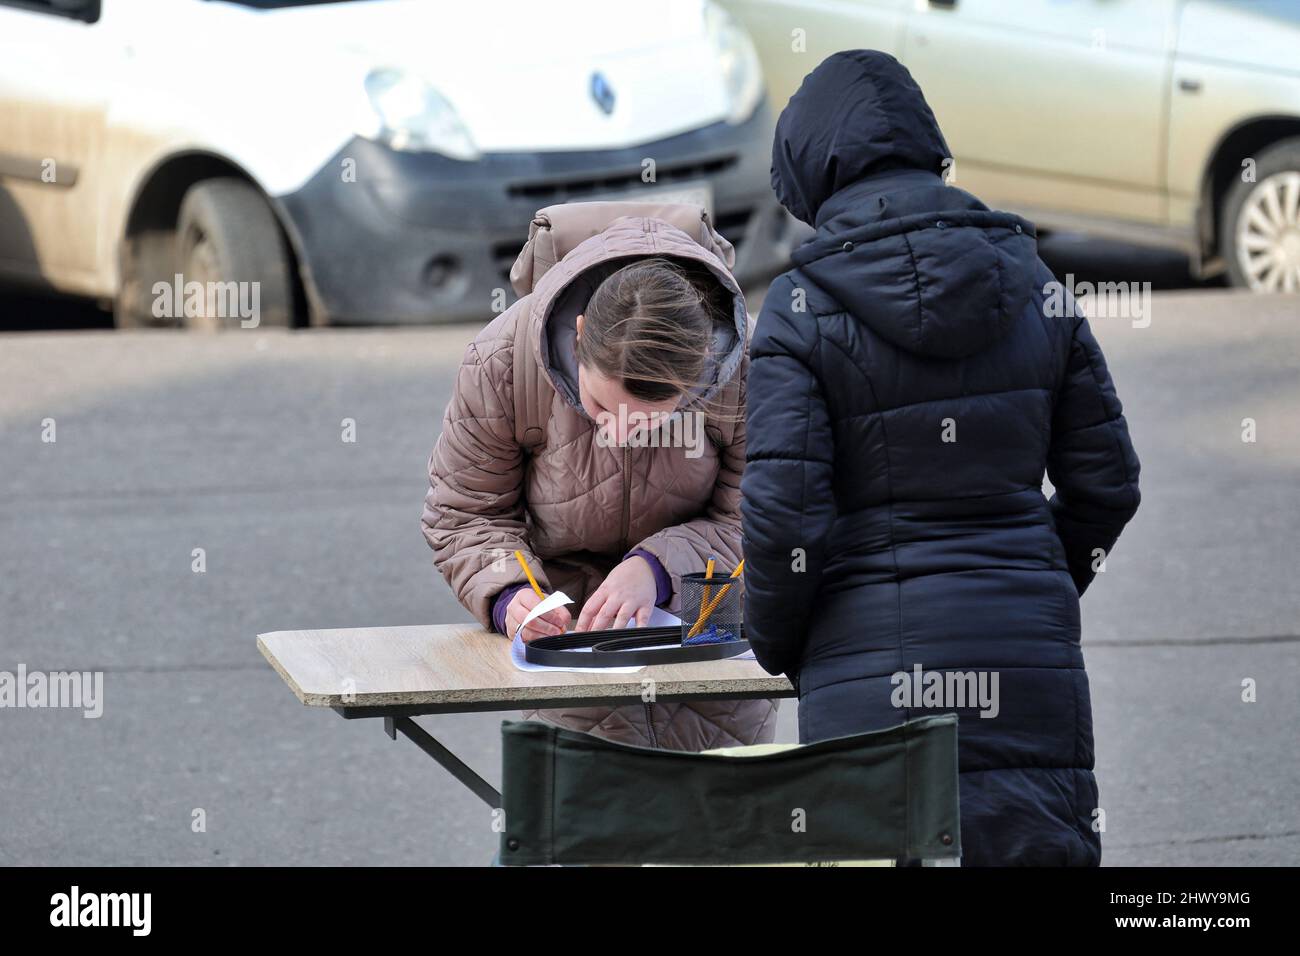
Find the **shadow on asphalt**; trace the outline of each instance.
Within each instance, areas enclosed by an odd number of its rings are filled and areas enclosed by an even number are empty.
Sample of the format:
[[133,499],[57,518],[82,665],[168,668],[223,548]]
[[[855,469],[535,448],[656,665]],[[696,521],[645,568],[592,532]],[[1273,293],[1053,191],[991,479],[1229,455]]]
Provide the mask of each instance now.
[[1191,275],[1188,256],[1176,250],[1160,249],[1104,240],[1092,239],[1074,234],[1057,233],[1044,237],[1039,244],[1040,256],[1060,280],[1072,273],[1078,282],[1151,282],[1153,290],[1174,290],[1226,287],[1223,277],[1206,280],[1196,279]]
[[0,286],[0,332],[61,330],[68,329],[104,329],[113,327],[111,311],[100,308],[95,300],[59,295],[52,293],[20,291]]

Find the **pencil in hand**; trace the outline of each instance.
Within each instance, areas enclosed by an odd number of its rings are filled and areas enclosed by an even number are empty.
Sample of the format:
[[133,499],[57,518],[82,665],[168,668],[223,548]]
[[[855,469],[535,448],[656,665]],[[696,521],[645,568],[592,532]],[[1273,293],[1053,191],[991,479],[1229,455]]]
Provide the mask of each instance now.
[[525,573],[532,588],[539,598],[546,597],[537,582],[521,550],[516,549],[514,554]]

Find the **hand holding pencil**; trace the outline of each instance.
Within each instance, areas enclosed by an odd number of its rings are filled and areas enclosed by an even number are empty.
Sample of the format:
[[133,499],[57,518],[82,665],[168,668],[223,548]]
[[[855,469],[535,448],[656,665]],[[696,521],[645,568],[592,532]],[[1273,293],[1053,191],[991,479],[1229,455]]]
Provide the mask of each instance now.
[[[508,603],[506,614],[507,636],[513,637],[515,631],[528,614],[545,596],[521,551],[515,550],[515,556],[528,578],[530,586],[519,589]],[[562,634],[571,629],[573,617],[567,607],[558,607],[528,623],[521,634],[521,639],[526,643],[539,637]]]

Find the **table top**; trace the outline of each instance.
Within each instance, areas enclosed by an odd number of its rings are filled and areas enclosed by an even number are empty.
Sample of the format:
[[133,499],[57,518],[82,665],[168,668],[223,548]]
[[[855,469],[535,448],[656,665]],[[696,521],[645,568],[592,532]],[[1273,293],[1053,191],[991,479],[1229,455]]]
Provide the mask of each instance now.
[[725,660],[644,667],[632,673],[577,673],[558,670],[523,672],[511,662],[510,641],[473,623],[455,624],[271,632],[257,636],[258,649],[304,704],[347,711],[368,708],[424,707],[430,712],[522,709],[576,704],[609,705],[641,702],[646,679],[654,680],[655,700],[794,697],[793,687],[784,676],[773,677],[752,660]]

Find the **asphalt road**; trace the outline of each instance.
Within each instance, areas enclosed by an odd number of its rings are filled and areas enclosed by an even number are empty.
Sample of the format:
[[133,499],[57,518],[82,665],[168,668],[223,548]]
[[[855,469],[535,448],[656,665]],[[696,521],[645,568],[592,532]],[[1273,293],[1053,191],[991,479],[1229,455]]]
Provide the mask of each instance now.
[[[412,624],[466,619],[432,566],[419,526],[426,462],[469,327],[447,329],[200,334],[88,331],[0,334],[0,670],[104,670],[104,717],[94,720],[68,710],[0,710],[0,864],[485,864],[496,845],[489,809],[407,741],[390,742],[375,724],[302,707],[255,649],[255,633],[281,629]],[[1110,319],[1095,323],[1126,408],[1143,466],[1144,505],[1084,601],[1085,648],[1092,682],[1106,864],[1300,864],[1300,632],[1296,542],[1300,534],[1300,299],[1204,291],[1156,293],[1149,329]],[[423,718],[448,745],[495,783],[499,776],[498,714]],[[797,740],[794,704],[786,702],[777,739]],[[345,417],[358,423],[355,444],[340,441]],[[1256,420],[1258,441],[1241,442],[1241,422]],[[1242,702],[1242,680],[1257,681],[1257,702]],[[206,572],[192,571],[194,548],[206,549]],[[55,421],[57,442],[41,442],[44,419]],[[207,830],[193,832],[199,808]]]

